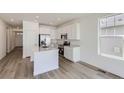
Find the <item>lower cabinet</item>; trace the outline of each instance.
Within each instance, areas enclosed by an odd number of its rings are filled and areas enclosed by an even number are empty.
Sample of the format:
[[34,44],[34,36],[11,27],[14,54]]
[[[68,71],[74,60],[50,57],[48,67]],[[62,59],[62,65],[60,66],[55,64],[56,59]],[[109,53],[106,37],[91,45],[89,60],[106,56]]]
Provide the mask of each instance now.
[[64,49],[64,57],[73,62],[77,62],[80,61],[80,47],[76,46],[65,46]]

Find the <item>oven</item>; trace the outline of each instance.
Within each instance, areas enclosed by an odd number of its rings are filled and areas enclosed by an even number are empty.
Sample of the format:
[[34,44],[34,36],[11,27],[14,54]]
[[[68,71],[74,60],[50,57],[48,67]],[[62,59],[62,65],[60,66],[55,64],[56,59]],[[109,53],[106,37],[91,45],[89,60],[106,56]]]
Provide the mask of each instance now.
[[64,43],[60,45],[58,45],[59,53],[60,56],[64,56],[64,46],[70,46],[70,42],[68,41],[64,41]]
[[60,56],[64,56],[64,46],[58,46],[59,52],[59,54]]

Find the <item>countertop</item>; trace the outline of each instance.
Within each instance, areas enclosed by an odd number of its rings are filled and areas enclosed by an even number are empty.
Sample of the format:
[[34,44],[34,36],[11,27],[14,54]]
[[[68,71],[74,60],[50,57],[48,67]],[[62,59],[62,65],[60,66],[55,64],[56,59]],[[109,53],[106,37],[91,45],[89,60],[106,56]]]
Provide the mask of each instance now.
[[38,47],[34,47],[33,49],[34,53],[37,52],[47,51],[54,50],[58,50],[58,47],[50,47],[46,48]]
[[52,47],[44,48],[40,47],[39,50],[40,51],[45,51],[54,50],[58,50],[58,48],[56,47]]

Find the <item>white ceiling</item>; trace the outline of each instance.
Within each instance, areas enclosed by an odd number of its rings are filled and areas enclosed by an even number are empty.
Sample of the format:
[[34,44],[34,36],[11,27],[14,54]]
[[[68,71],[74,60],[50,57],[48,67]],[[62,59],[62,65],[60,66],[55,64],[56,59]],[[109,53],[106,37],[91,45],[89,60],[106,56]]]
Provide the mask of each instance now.
[[[7,23],[11,25],[16,26],[21,25],[23,20],[32,21],[34,21],[39,20],[37,21],[41,24],[50,25],[56,26],[71,20],[76,19],[82,16],[86,15],[87,14],[79,13],[0,13],[0,18],[2,19]],[[38,20],[36,17],[36,16],[39,16]],[[10,20],[14,19],[13,20],[13,21]]]

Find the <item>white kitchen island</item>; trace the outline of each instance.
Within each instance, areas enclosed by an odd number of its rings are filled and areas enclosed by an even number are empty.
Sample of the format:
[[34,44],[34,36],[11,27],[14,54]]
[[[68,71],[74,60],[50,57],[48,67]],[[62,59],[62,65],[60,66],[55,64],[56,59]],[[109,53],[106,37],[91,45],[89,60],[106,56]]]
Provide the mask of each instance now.
[[52,70],[57,69],[59,68],[58,53],[58,49],[56,48],[40,48],[39,51],[34,52],[34,70],[33,75],[36,76],[39,74],[41,74]]

